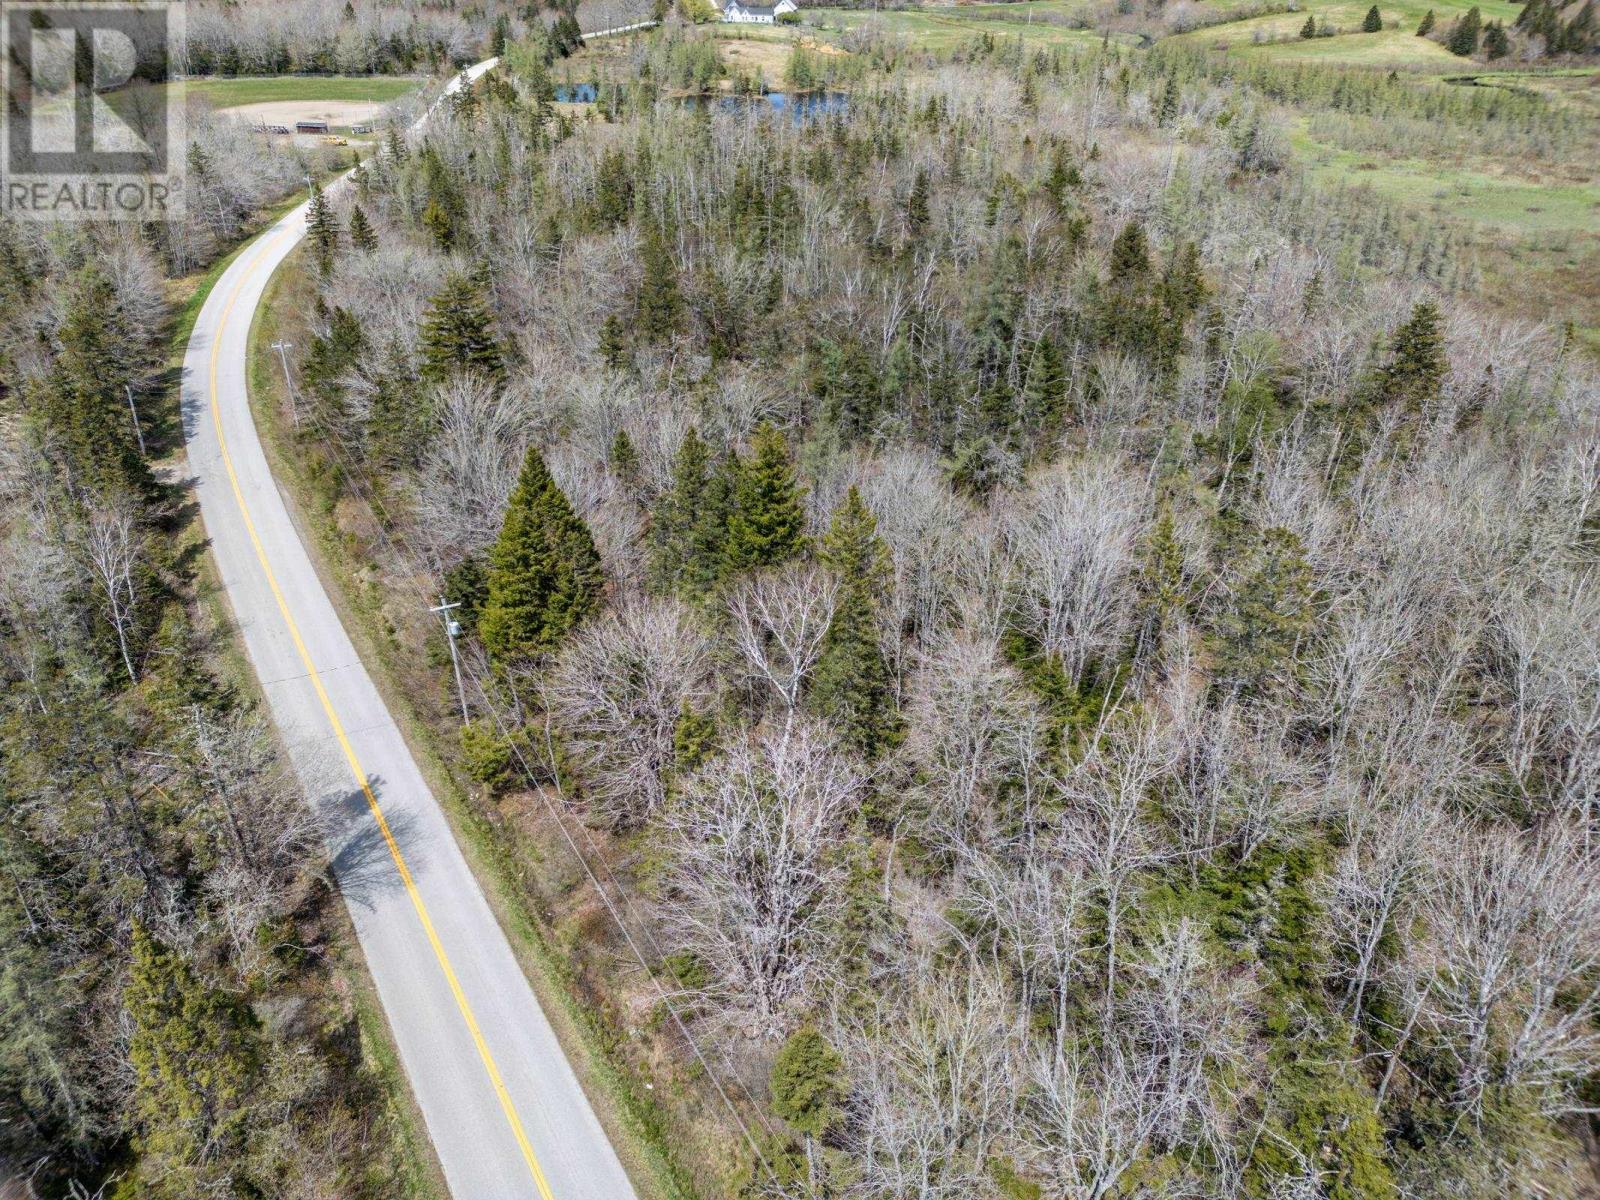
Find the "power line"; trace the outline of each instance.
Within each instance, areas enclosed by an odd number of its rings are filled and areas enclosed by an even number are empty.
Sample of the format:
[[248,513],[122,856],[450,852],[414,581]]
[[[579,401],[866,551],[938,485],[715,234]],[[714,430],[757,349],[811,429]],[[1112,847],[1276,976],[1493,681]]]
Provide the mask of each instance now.
[[[502,739],[511,747],[522,771],[562,833],[562,837],[596,891],[641,970],[651,982],[673,1022],[765,1171],[776,1181],[777,1176],[739,1110],[683,1020],[656,971],[651,968],[631,930],[597,876],[593,866],[578,847],[559,808],[554,805],[509,729],[480,677],[473,678],[483,706],[492,717]],[[435,572],[419,568],[420,559],[407,537],[331,433],[319,443],[339,461],[340,474],[378,517],[376,527],[380,541],[410,578]],[[585,826],[579,823],[590,850],[623,899],[623,904],[651,943],[652,952],[660,958],[660,947],[648,930],[648,923],[638,916],[623,886],[617,881]],[[768,1135],[776,1133],[763,1111],[745,1089],[746,1097]],[[459,693],[465,721],[468,711],[464,693]],[[453,659],[456,650],[453,638],[451,644]]]

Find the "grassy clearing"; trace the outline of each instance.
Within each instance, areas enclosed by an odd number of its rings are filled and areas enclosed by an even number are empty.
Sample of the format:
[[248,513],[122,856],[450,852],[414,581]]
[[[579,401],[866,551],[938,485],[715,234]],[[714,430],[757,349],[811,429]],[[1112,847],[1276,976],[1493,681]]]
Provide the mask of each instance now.
[[418,90],[425,82],[419,77],[391,76],[354,77],[336,76],[280,76],[266,77],[191,80],[186,85],[189,95],[204,99],[219,109],[258,103],[288,101],[346,101],[388,103]]
[[798,37],[793,31],[786,29],[764,32],[754,36],[743,36],[731,28],[726,31],[719,27],[713,27],[713,34],[717,41],[720,56],[731,73],[742,73],[763,79],[768,87],[781,87],[786,67]]
[[[1203,45],[1248,53],[1287,62],[1340,64],[1390,69],[1436,69],[1471,67],[1473,63],[1455,56],[1438,43],[1414,34],[1427,11],[1433,11],[1439,27],[1444,28],[1474,5],[1468,0],[1380,0],[1379,9],[1385,29],[1371,34],[1359,32],[1371,0],[1315,0],[1300,4],[1295,11],[1248,18],[1214,25],[1177,37]],[[1484,20],[1514,21],[1520,8],[1507,0],[1483,0],[1477,5]],[[1335,36],[1301,39],[1299,33],[1309,15],[1320,25],[1339,30]],[[1237,6],[1236,0],[1202,0],[1197,9],[1224,11]]]
[[[887,34],[903,38],[933,52],[950,51],[980,36],[1019,37],[1030,45],[1045,48],[1088,47],[1100,43],[1103,34],[1093,30],[1077,29],[1040,18],[1053,7],[1047,2],[1036,4],[1009,4],[967,8],[913,9],[879,12],[822,8],[804,10],[806,23],[824,30],[849,31],[873,23]],[[1030,24],[1027,15],[1030,8],[1036,14]]]
[[1298,157],[1319,181],[1366,186],[1387,199],[1429,210],[1443,218],[1468,220],[1520,238],[1567,234],[1585,240],[1600,240],[1600,181],[1563,180],[1509,172],[1503,164],[1486,160],[1453,162],[1419,158],[1396,159],[1342,149],[1315,140],[1301,123],[1291,129],[1290,141]]
[[[1358,32],[1333,36],[1256,44],[1256,28],[1248,29],[1243,40],[1236,40],[1242,26],[1260,26],[1262,37],[1279,37],[1294,33],[1305,18],[1300,14],[1289,21],[1292,28],[1285,28],[1283,17],[1262,18],[1260,22],[1245,22],[1210,31],[1215,35],[1214,42],[1247,54],[1265,56],[1284,63],[1362,66],[1384,69],[1416,69],[1443,70],[1458,69],[1464,61],[1430,39],[1418,37],[1410,30],[1386,30],[1372,35]],[[1359,16],[1351,27],[1359,29]]]

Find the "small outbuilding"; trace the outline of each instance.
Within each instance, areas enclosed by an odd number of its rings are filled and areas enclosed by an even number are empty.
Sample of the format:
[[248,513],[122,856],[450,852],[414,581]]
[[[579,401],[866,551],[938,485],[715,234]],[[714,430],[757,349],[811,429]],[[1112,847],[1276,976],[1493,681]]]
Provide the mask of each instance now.
[[309,119],[297,121],[295,131],[302,134],[325,134],[329,132],[329,123],[325,120]]

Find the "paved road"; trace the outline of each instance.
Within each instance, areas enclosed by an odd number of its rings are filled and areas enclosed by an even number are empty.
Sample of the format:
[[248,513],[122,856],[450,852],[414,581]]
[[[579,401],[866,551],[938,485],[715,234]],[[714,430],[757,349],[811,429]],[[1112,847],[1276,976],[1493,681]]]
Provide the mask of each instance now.
[[315,572],[271,475],[248,408],[245,353],[252,314],[273,271],[305,233],[305,206],[300,206],[251,244],[220,278],[199,316],[185,355],[183,400],[190,468],[213,553],[253,665],[307,797],[327,816],[329,854],[406,1070],[455,1200],[632,1200],[633,1190],[410,753],[357,654]]

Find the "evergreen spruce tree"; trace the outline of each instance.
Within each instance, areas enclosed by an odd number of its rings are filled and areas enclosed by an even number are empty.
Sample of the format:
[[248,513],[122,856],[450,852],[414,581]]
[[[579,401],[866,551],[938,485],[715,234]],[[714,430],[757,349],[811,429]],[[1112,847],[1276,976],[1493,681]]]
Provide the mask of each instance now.
[[1287,528],[1275,527],[1261,531],[1247,566],[1231,592],[1228,605],[1218,620],[1217,677],[1228,686],[1263,693],[1292,676],[1296,649],[1312,626],[1313,581],[1299,537]]
[[1379,7],[1375,4],[1369,8],[1363,22],[1362,31],[1368,33],[1380,32],[1384,27]]
[[408,157],[409,150],[397,124],[391,124],[386,137],[385,145],[388,157],[392,162],[397,164],[404,163]]
[[612,229],[626,222],[632,210],[633,198],[633,176],[626,152],[620,147],[614,147],[603,154],[596,169],[595,198],[596,220],[602,229]]
[[1179,112],[1181,95],[1175,73],[1168,73],[1163,90],[1158,100],[1155,113],[1157,124],[1164,127],[1172,124]]
[[639,471],[640,465],[637,451],[626,429],[619,429],[613,438],[610,449],[610,463],[611,469],[621,483],[631,492],[637,490],[639,483]]
[[1164,272],[1161,287],[1163,305],[1178,324],[1182,325],[1194,316],[1210,293],[1204,275],[1197,243],[1185,239],[1175,250]]
[[440,382],[457,372],[475,373],[497,382],[504,376],[504,362],[500,343],[494,333],[483,286],[466,277],[454,274],[431,299],[429,310],[422,321],[422,377],[429,382]]
[[347,372],[356,367],[367,346],[367,339],[358,317],[340,305],[328,310],[318,301],[318,314],[326,319],[327,331],[313,337],[304,362],[303,379],[310,401],[310,417],[313,425],[338,436],[351,432],[346,428],[348,420],[345,398],[345,379]]
[[307,213],[307,234],[320,269],[325,273],[331,266],[332,259],[338,245],[340,231],[337,220],[326,197],[319,186],[314,181],[311,185],[311,196]]
[[46,376],[30,389],[34,396],[33,412],[50,433],[51,450],[59,456],[58,464],[71,483],[106,495],[120,491],[149,492],[155,482],[139,450],[125,391],[138,369],[135,352],[114,327],[115,295],[109,278],[92,262],[78,275],[57,335],[58,351]]
[[693,774],[710,759],[715,750],[716,738],[716,722],[712,716],[697,713],[686,699],[682,704],[674,729],[673,740],[673,773],[681,779]]
[[1046,333],[1035,346],[1029,361],[1023,389],[1022,416],[1030,434],[1036,441],[1048,444],[1060,435],[1065,423],[1067,378],[1064,362],[1055,340]]
[[237,1173],[249,1138],[250,1099],[260,1082],[261,1046],[247,1010],[197,977],[187,959],[135,924],[132,939],[133,960],[124,1000],[133,1027],[127,1054],[134,1073],[133,1109],[138,1123],[134,1143],[141,1159],[140,1184],[151,1195],[177,1199],[211,1193]]
[[377,248],[377,236],[366,214],[360,204],[353,205],[349,220],[348,235],[351,245],[361,253],[370,253]]
[[697,589],[689,584],[695,525],[705,507],[711,475],[710,450],[692,426],[687,432],[674,459],[671,484],[658,501],[652,513],[649,541],[650,551],[650,577],[654,588],[660,593],[694,595]]
[[1487,60],[1492,61],[1505,57],[1510,51],[1509,39],[1502,23],[1498,21],[1491,21],[1485,28],[1483,39],[1483,49]]
[[1188,602],[1183,548],[1177,537],[1171,505],[1163,501],[1155,524],[1142,549],[1138,573],[1139,651],[1145,657],[1154,657],[1160,653],[1171,630],[1181,619]]
[[1108,270],[1108,282],[1115,284],[1129,284],[1141,281],[1148,275],[1151,265],[1147,239],[1141,224],[1135,219],[1124,225],[1113,241]]
[[637,299],[638,329],[648,341],[661,341],[670,338],[680,328],[683,306],[677,268],[665,239],[653,224],[647,231],[641,249],[643,275]]
[[819,1138],[840,1114],[839,1107],[845,1096],[843,1060],[814,1026],[806,1025],[790,1036],[778,1052],[771,1073],[771,1091],[774,1112],[798,1131],[812,1138]]
[[418,461],[429,427],[431,415],[416,385],[416,379],[404,348],[397,337],[390,343],[383,366],[374,380],[368,427],[368,452],[373,461],[386,466],[414,466]]
[[820,349],[814,387],[820,401],[822,418],[850,438],[870,430],[877,417],[879,405],[879,383],[871,352],[859,338],[848,336],[824,342]]
[[1316,27],[1314,15],[1308,15],[1305,22],[1301,28],[1299,35],[1301,39],[1309,40],[1316,36]]
[[751,458],[739,464],[734,486],[733,507],[728,519],[724,559],[728,571],[739,571],[778,564],[799,554],[806,546],[805,521],[801,492],[789,459],[786,439],[773,425],[763,422],[753,434]]
[[1434,11],[1430,8],[1419,23],[1416,32],[1416,36],[1425,37],[1429,35],[1435,27],[1436,19]]
[[492,658],[502,664],[554,650],[566,633],[598,607],[604,581],[599,556],[590,533],[548,471],[539,450],[530,448],[517,484],[510,497],[499,537],[491,550],[486,601],[478,622],[479,633]]
[[1475,6],[1464,16],[1459,18],[1447,42],[1447,47],[1452,54],[1463,57],[1471,57],[1478,50],[1478,41],[1481,30],[1481,14],[1479,8]]
[[774,1112],[802,1135],[806,1162],[805,1194],[816,1196],[826,1195],[819,1144],[825,1133],[839,1118],[846,1090],[843,1059],[814,1026],[808,1025],[798,1030],[785,1041],[774,1061],[770,1076],[770,1086]]
[[871,758],[892,744],[898,731],[892,676],[880,642],[880,599],[889,585],[890,561],[887,548],[876,533],[876,520],[853,486],[834,516],[822,545],[822,559],[839,577],[841,584],[837,606],[814,675],[811,698],[851,746]]
[[598,344],[598,349],[603,360],[609,368],[615,371],[631,371],[634,367],[633,357],[627,343],[626,335],[621,319],[615,314],[611,314],[604,321],[601,328]]
[[918,168],[907,202],[906,217],[908,231],[913,238],[920,237],[926,231],[930,218],[930,199],[931,187],[928,175],[924,168]]
[[421,223],[433,238],[436,246],[442,253],[449,253],[455,245],[455,226],[448,210],[436,199],[430,199],[421,216]]
[[1391,344],[1391,357],[1379,376],[1384,399],[1401,404],[1411,411],[1418,411],[1437,398],[1448,369],[1443,340],[1441,312],[1433,302],[1423,302],[1415,306],[1410,317],[1397,331]]

